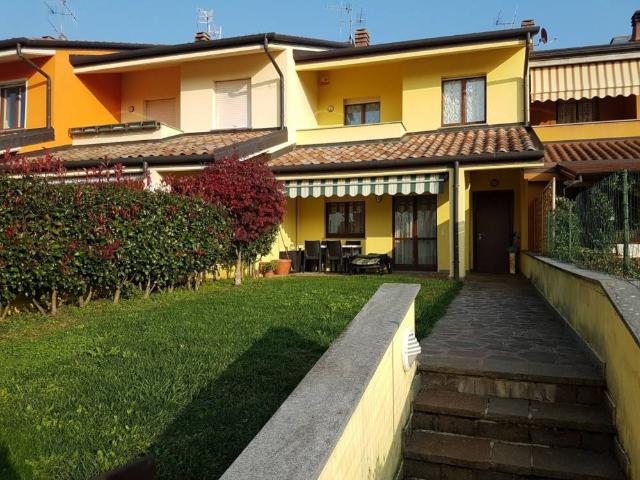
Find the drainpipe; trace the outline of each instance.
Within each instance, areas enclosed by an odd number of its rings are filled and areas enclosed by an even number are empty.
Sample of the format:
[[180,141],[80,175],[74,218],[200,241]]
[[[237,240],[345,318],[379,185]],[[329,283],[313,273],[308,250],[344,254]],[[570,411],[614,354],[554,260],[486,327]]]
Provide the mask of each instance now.
[[51,77],[38,66],[30,59],[23,55],[22,51],[22,47],[19,42],[16,46],[16,52],[18,57],[19,57],[33,68],[45,78],[47,83],[46,113],[46,127],[51,129],[52,123],[51,118],[52,114],[52,110],[51,83]]
[[523,119],[526,126],[530,126],[530,96],[529,92],[530,88],[529,67],[529,61],[531,38],[531,34],[527,32],[526,42],[525,61],[524,71],[523,100],[523,113],[524,117]]
[[459,245],[458,224],[459,220],[458,215],[458,204],[459,182],[459,177],[460,173],[459,168],[459,161],[454,161],[454,176],[453,180],[454,184],[452,204],[453,208],[453,271],[454,280],[459,281],[460,279],[460,270]]
[[278,129],[283,130],[284,128],[284,105],[285,107],[284,98],[285,92],[284,77],[283,73],[278,65],[269,49],[269,41],[267,36],[265,34],[264,41],[264,50],[272,64],[276,70],[279,77],[279,109],[280,107],[279,116],[279,124]]

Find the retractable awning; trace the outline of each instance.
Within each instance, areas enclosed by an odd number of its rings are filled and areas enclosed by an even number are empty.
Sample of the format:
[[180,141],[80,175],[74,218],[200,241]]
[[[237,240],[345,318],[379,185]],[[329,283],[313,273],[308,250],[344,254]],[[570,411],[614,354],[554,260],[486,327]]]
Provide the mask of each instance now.
[[563,65],[531,66],[531,101],[549,101],[577,99],[598,97],[640,95],[640,59],[633,58],[600,62],[580,63]]
[[290,198],[308,198],[357,196],[411,194],[438,194],[444,192],[444,183],[447,177],[446,173],[432,174],[395,176],[387,176],[301,180],[285,180],[285,187],[286,195]]

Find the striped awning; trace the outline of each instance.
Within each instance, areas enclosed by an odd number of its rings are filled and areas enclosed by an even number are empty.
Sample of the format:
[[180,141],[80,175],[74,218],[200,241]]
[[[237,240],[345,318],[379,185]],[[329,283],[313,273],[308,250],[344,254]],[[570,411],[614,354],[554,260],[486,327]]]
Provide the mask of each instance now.
[[286,195],[290,198],[326,197],[365,196],[373,195],[422,194],[430,193],[435,194],[444,193],[444,183],[446,179],[446,173],[432,174],[395,176],[361,177],[356,178],[299,180],[285,180]]
[[531,101],[551,101],[613,96],[640,95],[640,59],[623,59],[613,61],[542,66],[531,66]]

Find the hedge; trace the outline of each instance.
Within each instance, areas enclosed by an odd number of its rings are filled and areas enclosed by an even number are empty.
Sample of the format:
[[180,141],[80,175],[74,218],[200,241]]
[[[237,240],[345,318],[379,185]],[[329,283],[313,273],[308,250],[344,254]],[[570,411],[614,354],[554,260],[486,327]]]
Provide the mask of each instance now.
[[127,288],[141,288],[147,296],[156,289],[170,289],[179,285],[198,286],[206,271],[214,271],[218,264],[225,263],[233,234],[225,211],[196,198],[188,198],[161,191],[145,191],[141,185],[124,182],[100,182],[96,184],[52,184],[41,178],[0,176],[0,318],[5,316],[13,302],[26,299],[41,311],[55,312],[59,304],[78,301],[81,306],[96,297],[113,297],[116,302]]

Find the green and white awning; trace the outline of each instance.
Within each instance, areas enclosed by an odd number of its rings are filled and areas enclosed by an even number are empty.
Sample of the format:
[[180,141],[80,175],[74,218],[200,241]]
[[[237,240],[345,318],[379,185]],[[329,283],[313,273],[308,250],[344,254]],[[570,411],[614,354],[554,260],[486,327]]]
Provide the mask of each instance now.
[[284,182],[286,195],[290,198],[306,198],[358,196],[412,194],[438,194],[444,192],[444,183],[446,179],[446,173],[440,174],[431,174],[396,176],[360,177],[355,178],[304,180],[288,180]]

